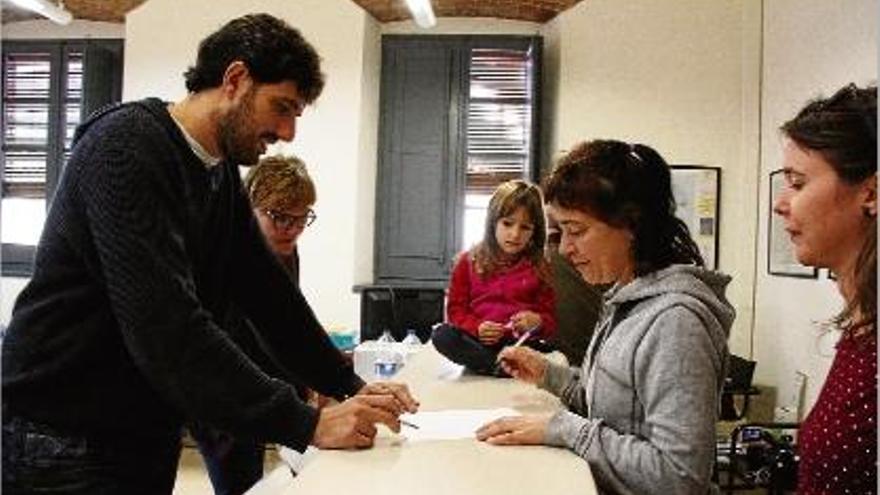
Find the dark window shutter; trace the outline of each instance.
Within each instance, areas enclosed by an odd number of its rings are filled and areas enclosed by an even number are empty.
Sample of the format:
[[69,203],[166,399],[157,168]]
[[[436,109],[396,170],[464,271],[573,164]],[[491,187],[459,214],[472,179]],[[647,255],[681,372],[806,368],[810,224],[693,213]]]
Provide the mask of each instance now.
[[412,285],[428,286],[432,282],[446,283],[455,255],[464,247],[462,242],[473,229],[481,232],[488,197],[501,182],[511,179],[533,177],[536,170],[538,81],[540,77],[540,38],[493,36],[417,36],[385,35],[383,39],[381,96],[380,145],[377,190],[375,272],[377,283],[399,286]]
[[83,120],[96,111],[107,105],[120,101],[122,86],[122,56],[120,51],[107,46],[96,44],[90,44],[86,47],[84,58],[82,109],[81,115]]
[[383,51],[382,108],[382,131],[377,207],[377,241],[376,272],[378,281],[411,280],[443,280],[450,262],[449,248],[455,245],[455,226],[449,220],[455,215],[455,168],[448,166],[457,159],[453,155],[456,133],[449,127],[457,125],[448,112],[458,94],[452,84],[457,62],[454,52],[444,45],[427,41],[411,45],[385,44]]
[[[47,206],[57,184],[62,168],[69,155],[75,128],[93,110],[120,99],[122,75],[122,42],[118,40],[81,40],[19,41],[4,42],[3,51],[2,96],[3,100],[2,123],[3,143],[0,158],[0,181],[7,217],[19,215],[18,207],[26,218],[25,229],[14,229],[13,225],[4,224],[0,229],[4,234],[1,255],[3,275],[28,276],[31,272],[37,235],[41,227],[39,218],[31,219],[29,212]],[[15,212],[7,211],[15,203]]]

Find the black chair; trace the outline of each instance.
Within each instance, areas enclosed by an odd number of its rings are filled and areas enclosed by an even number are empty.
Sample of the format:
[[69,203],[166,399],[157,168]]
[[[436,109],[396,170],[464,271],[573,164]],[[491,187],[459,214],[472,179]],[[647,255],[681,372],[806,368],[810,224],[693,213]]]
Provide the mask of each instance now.
[[377,285],[361,288],[361,318],[360,341],[374,340],[380,337],[384,330],[390,330],[395,341],[401,341],[407,334],[407,329],[414,329],[418,337],[423,343],[430,340],[433,325],[444,320],[445,288],[409,288]]
[[[751,395],[752,396],[761,394],[760,390],[752,385],[753,378],[756,362],[731,354],[729,364],[729,370],[722,390],[720,419],[724,421],[735,421],[743,419],[747,414]],[[736,402],[737,397],[742,397],[742,406],[738,408]]]

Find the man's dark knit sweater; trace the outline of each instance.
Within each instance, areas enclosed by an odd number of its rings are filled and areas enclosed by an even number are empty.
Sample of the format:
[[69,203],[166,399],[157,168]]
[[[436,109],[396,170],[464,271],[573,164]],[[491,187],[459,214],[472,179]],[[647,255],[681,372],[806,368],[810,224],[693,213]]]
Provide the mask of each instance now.
[[302,450],[312,438],[318,413],[300,402],[293,387],[262,372],[231,340],[217,322],[233,302],[259,330],[261,342],[291,374],[318,391],[339,398],[355,393],[363,384],[329,340],[304,298],[266,246],[243,192],[235,164],[222,163],[210,170],[195,156],[161,100],[151,99],[107,109],[79,128],[76,143],[51,206],[37,252],[33,278],[17,300],[2,352],[3,411],[74,433],[129,440],[175,435],[183,421],[195,420],[259,440],[277,442]]

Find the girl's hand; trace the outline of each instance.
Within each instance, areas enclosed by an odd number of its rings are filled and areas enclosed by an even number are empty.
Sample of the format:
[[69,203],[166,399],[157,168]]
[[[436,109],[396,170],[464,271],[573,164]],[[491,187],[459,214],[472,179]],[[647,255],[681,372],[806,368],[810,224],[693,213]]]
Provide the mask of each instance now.
[[504,334],[504,329],[502,324],[490,321],[483,321],[478,328],[478,337],[481,343],[488,346],[498,343]]
[[533,328],[536,328],[540,326],[542,321],[540,315],[534,312],[525,310],[527,311],[521,311],[513,315],[510,320],[513,325],[515,335],[519,335]]
[[477,439],[496,445],[543,445],[546,430],[551,416],[515,416],[497,419],[479,428],[476,433]]
[[542,354],[534,350],[524,347],[506,347],[498,355],[502,368],[509,374],[515,378],[536,385],[542,382],[547,368],[547,362]]

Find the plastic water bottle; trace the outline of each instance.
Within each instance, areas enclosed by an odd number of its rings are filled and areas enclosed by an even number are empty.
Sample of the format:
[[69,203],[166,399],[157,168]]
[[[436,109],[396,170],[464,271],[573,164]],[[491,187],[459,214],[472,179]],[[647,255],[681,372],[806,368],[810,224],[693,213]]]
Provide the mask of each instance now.
[[406,337],[402,341],[405,347],[416,347],[421,345],[421,341],[416,334],[416,329],[408,329]]
[[377,380],[387,380],[394,376],[402,364],[402,357],[395,349],[396,343],[389,330],[385,330],[382,335],[377,341],[376,357],[374,363],[374,375]]
[[385,329],[382,334],[377,340],[378,343],[383,344],[393,344],[395,341],[389,329]]

